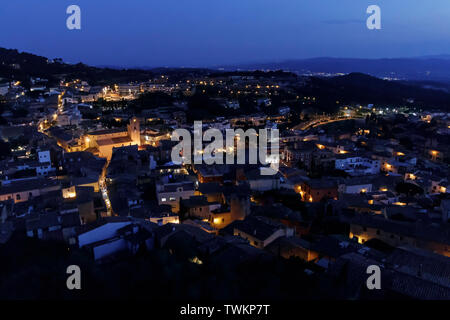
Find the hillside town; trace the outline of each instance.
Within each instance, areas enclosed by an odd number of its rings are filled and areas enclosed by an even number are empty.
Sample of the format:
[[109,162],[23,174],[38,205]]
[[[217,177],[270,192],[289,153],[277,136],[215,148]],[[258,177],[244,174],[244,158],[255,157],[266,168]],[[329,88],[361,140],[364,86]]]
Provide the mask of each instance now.
[[[338,101],[329,109],[320,108],[315,102],[322,97],[301,94],[298,88],[309,86],[310,78],[283,72],[207,73],[193,70],[157,74],[145,81],[131,81],[97,85],[90,79],[73,79],[58,74],[58,82],[32,76],[29,83],[13,79],[1,79],[0,90],[2,104],[0,135],[2,140],[0,167],[0,246],[11,246],[26,239],[63,244],[68,251],[82,254],[95,265],[101,267],[129,260],[143,252],[166,251],[196,266],[222,266],[234,270],[243,265],[265,261],[301,261],[295,272],[310,280],[317,297],[370,298],[379,295],[385,298],[450,299],[450,115],[445,108],[431,110],[416,104],[413,98],[398,105],[361,102],[349,103]],[[269,128],[279,130],[279,168],[275,175],[261,175],[260,164],[198,164],[174,163],[171,157],[172,149],[179,142],[172,139],[174,129],[184,129],[193,132],[193,120],[202,120],[204,129],[228,130]],[[366,286],[368,265],[380,265],[383,279],[382,292],[369,291]],[[221,153],[234,155],[237,144]]]

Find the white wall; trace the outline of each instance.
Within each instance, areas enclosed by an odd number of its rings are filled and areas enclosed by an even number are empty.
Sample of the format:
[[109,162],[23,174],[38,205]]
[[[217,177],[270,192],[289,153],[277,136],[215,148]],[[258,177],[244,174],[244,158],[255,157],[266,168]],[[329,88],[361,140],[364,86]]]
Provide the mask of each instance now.
[[95,229],[82,234],[78,236],[79,248],[84,246],[95,242],[104,240],[115,236],[118,229],[119,229],[132,223],[129,221],[124,222],[118,222],[108,223]]
[[50,153],[50,151],[46,150],[48,151],[39,151],[38,154],[39,162],[42,163],[51,162]]
[[117,239],[117,240],[110,242],[107,243],[93,248],[94,258],[96,260],[100,259],[107,256],[127,249],[127,244],[126,240],[122,239]]

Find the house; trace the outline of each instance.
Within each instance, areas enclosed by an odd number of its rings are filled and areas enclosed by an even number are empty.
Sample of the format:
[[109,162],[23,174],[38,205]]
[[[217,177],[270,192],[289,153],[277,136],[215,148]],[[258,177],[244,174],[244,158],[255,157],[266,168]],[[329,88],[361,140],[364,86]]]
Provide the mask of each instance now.
[[26,231],[28,237],[36,237],[40,239],[48,238],[48,234],[55,231],[59,231],[61,228],[60,220],[58,218],[58,213],[52,212],[53,213],[38,214],[27,217],[26,222]]
[[143,200],[141,196],[142,193],[137,186],[135,181],[123,181],[125,182],[115,183],[111,185],[108,185],[108,195],[112,212],[120,216],[128,216],[132,214],[132,210],[138,208],[143,205]]
[[[271,205],[266,204],[261,206],[252,206],[251,209],[252,215],[257,216],[265,217],[283,224],[287,227],[294,229],[296,235],[304,235],[308,234],[310,230],[311,222],[303,219],[302,214],[289,208],[280,203],[277,202]],[[299,196],[294,193],[289,192],[285,194],[289,196],[294,195],[298,197]]]
[[56,168],[52,167],[50,152],[49,150],[42,150],[38,149],[37,152],[38,160],[28,159],[18,159],[7,163],[1,168],[2,176],[2,180],[6,183],[16,181],[21,181],[30,179],[34,179],[51,175],[56,171]]
[[82,94],[82,99],[81,99],[83,103],[86,102],[92,102],[96,101],[100,98],[103,97],[103,88],[100,86],[95,86],[90,88],[89,92],[83,95]]
[[349,238],[353,238],[357,239],[359,243],[364,243],[369,240],[376,238],[394,247],[402,246],[406,245],[434,252],[444,256],[450,257],[450,239],[448,236],[450,232],[449,226],[445,225],[439,225],[439,226],[418,221],[416,222],[388,220],[381,215],[374,216],[364,215],[360,214],[349,220],[350,228]]
[[160,212],[158,213],[152,213],[148,219],[149,221],[158,225],[164,225],[169,223],[174,224],[179,224],[180,222],[179,217],[177,214],[170,212]]
[[268,250],[275,254],[283,256],[285,258],[298,257],[307,262],[313,261],[320,266],[326,269],[342,255],[352,252],[364,252],[366,256],[375,257],[383,256],[382,253],[374,249],[371,249],[353,241],[349,241],[338,236],[315,236],[308,239],[308,240],[296,237],[281,237],[268,246]]
[[183,224],[187,224],[190,225],[195,226],[208,233],[217,235],[218,233],[217,229],[216,229],[207,221],[196,219],[188,219],[183,221]]
[[221,208],[221,204],[216,202],[209,202],[205,196],[192,196],[188,199],[182,200],[180,205],[183,211],[186,211],[187,216],[191,217],[195,217],[201,219],[209,219],[211,211]]
[[378,174],[380,171],[380,167],[381,165],[380,160],[367,158],[358,156],[351,156],[344,154],[340,154],[336,156],[335,164],[335,168],[344,171],[353,176],[362,175],[369,175]]
[[239,188],[235,190],[229,190],[223,189],[224,193],[220,194],[219,202],[216,201],[210,202],[207,196],[198,196],[190,197],[189,199],[181,201],[182,212],[186,212],[186,216],[197,218],[209,223],[210,226],[215,229],[222,229],[234,221],[244,219],[247,215],[249,211],[248,195],[244,192],[240,194],[235,193]]
[[66,241],[71,245],[71,240],[72,232],[76,227],[80,226],[80,217],[77,211],[62,214],[61,212],[34,213],[25,217],[25,223],[26,233],[28,237],[33,237],[41,239]]
[[54,126],[47,131],[49,135],[56,140],[57,144],[65,150],[69,152],[82,151],[83,147],[80,139],[81,135],[79,133],[68,130],[64,130],[58,127]]
[[318,202],[325,198],[328,199],[338,199],[338,192],[337,183],[331,180],[315,179],[309,180],[303,180],[298,187],[296,185],[296,190],[302,197],[303,201]]
[[197,174],[199,183],[210,183],[214,182],[223,183],[225,173],[229,171],[227,167],[223,165],[208,166],[210,165],[196,165],[195,167],[195,171]]
[[180,209],[180,199],[188,199],[195,194],[194,182],[177,182],[175,183],[166,183],[162,184],[162,183],[157,184],[156,191],[157,200],[159,205],[167,204],[171,205],[174,212],[178,212]]
[[429,190],[427,190],[428,192],[432,194],[439,193],[445,193],[448,191],[450,192],[449,187],[450,189],[450,184],[447,178],[446,178],[436,177],[438,178],[431,179],[431,185]]
[[61,190],[61,184],[57,181],[44,178],[35,179],[22,181],[18,181],[3,183],[0,189],[0,201],[4,201],[6,200],[13,199],[15,203],[27,201],[32,198],[38,196],[43,195],[52,191],[56,191]]
[[242,265],[250,262],[254,263],[272,261],[274,260],[274,256],[265,250],[255,247],[240,237],[228,236],[223,238],[217,237],[215,241],[210,241],[199,247],[202,252],[206,251],[209,262],[214,269],[228,271],[235,270]]
[[295,142],[290,142],[283,148],[282,158],[285,164],[290,167],[294,166],[299,162],[307,169],[311,169],[314,154],[317,150],[316,144],[312,141],[305,140],[300,142],[294,141]]
[[251,245],[258,248],[264,248],[272,242],[278,238],[284,236],[293,236],[294,232],[293,228],[288,228],[282,224],[278,223],[266,218],[262,217],[249,216],[245,220],[241,221],[236,221],[227,227],[230,231],[232,227],[234,237],[235,236],[238,236],[244,239],[248,240]]
[[104,158],[99,158],[88,152],[72,152],[64,154],[63,167],[67,174],[67,176],[62,179],[63,183],[63,198],[76,198],[75,187],[93,187],[95,192],[99,192],[100,188],[100,181],[106,162]]
[[307,241],[298,237],[287,237],[283,236],[276,239],[272,242],[266,247],[267,250],[277,256],[280,256],[286,259],[293,257],[297,257],[305,261],[313,261],[318,257],[317,253],[311,250],[311,244]]
[[82,230],[78,236],[78,247],[87,249],[93,256],[96,261],[100,261],[120,253],[135,254],[141,246],[145,247],[148,251],[154,247],[154,230],[157,226],[150,222],[136,220],[132,218],[124,217],[111,217],[99,222],[101,224],[96,226],[85,226],[90,229],[84,231]]
[[76,199],[75,200],[82,223],[87,223],[94,222],[97,218],[94,205],[94,187],[76,187],[75,191],[76,195]]
[[82,116],[79,110],[76,105],[74,105],[69,108],[64,108],[65,110],[59,114],[55,114],[56,122],[57,120],[57,125],[61,127],[73,125],[78,126],[82,120]]
[[224,205],[219,208],[212,210],[209,215],[208,220],[209,223],[213,228],[218,229],[222,229],[224,228],[234,221],[237,220],[243,219],[244,218],[238,216],[235,214],[233,214],[233,212],[229,206]]
[[[198,226],[191,224],[173,224],[169,223],[162,226],[157,227],[155,230],[155,245],[160,248],[174,248],[183,245],[183,240],[185,243],[189,242],[195,247],[209,241],[215,237],[214,235],[210,233],[203,230]],[[171,238],[174,236],[178,234],[182,236],[178,237]]]
[[344,179],[339,182],[338,187],[338,192],[341,193],[363,193],[372,192],[372,183],[367,179],[354,178],[350,178],[348,179]]
[[136,95],[141,92],[141,85],[138,83],[122,83],[117,86],[117,90],[121,96],[125,96],[132,95],[132,96]]

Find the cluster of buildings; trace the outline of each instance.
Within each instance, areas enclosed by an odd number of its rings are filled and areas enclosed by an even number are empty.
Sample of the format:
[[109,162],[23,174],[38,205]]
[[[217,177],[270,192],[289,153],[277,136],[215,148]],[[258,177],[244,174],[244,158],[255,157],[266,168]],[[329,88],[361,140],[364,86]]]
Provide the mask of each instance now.
[[[364,288],[367,265],[379,264],[386,279],[384,297],[450,298],[450,173],[450,116],[444,113],[431,114],[377,113],[369,105],[366,117],[358,116],[358,108],[342,110],[343,114],[331,119],[317,117],[311,125],[280,131],[280,168],[276,175],[262,176],[258,164],[209,165],[203,164],[176,164],[171,161],[171,150],[177,142],[171,141],[171,132],[178,127],[193,131],[193,125],[186,123],[187,104],[182,100],[175,105],[145,110],[137,116],[125,110],[114,110],[105,115],[92,114],[92,103],[100,99],[111,101],[134,100],[143,92],[183,93],[186,97],[207,86],[238,95],[251,91],[263,94],[258,103],[261,112],[257,114],[215,118],[204,125],[221,130],[249,127],[276,127],[288,122],[290,106],[282,106],[278,116],[267,116],[263,109],[271,105],[271,95],[294,84],[288,79],[260,79],[250,76],[202,77],[172,82],[164,76],[145,83],[132,83],[97,88],[81,80],[62,82],[58,88],[47,88],[43,79],[36,79],[31,91],[43,91],[39,98],[26,101],[18,83],[0,86],[1,94],[27,106],[28,115],[20,118],[2,114],[11,121],[0,129],[2,140],[20,144],[15,150],[0,161],[0,245],[6,245],[14,233],[41,239],[64,241],[68,246],[85,251],[94,260],[101,263],[134,255],[140,249],[166,248],[175,253],[188,245],[192,264],[210,263],[232,267],[253,259],[297,257],[316,266],[303,272],[323,278],[324,288],[342,297],[359,298],[370,294]],[[352,126],[336,130],[325,130],[327,123],[354,117]],[[239,102],[230,95],[220,101],[228,108],[239,111]],[[121,125],[111,128],[103,126],[101,120],[110,119]]]

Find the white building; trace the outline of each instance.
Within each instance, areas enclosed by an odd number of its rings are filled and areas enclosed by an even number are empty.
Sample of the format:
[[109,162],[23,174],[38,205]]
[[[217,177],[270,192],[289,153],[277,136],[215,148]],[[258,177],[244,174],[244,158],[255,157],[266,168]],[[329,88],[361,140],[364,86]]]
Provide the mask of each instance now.
[[377,174],[380,172],[380,168],[381,164],[380,160],[376,160],[357,156],[352,157],[338,156],[335,161],[335,168],[337,169],[346,171],[349,175],[368,175]]
[[39,163],[36,167],[36,172],[38,176],[46,176],[55,171],[56,169],[51,166],[51,160],[50,151],[46,150],[44,151],[38,151],[38,159]]
[[38,151],[38,158],[40,163],[46,163],[51,162],[50,151],[46,150],[47,151]]
[[[93,254],[95,261],[117,253],[125,251],[136,253],[138,246],[131,241],[129,239],[131,235],[136,234],[142,230],[142,226],[138,223],[121,218],[121,219],[112,220],[103,225],[79,235],[78,238],[78,243],[80,248],[85,247]],[[145,242],[146,248],[149,249],[153,248],[153,237],[149,237]]]

